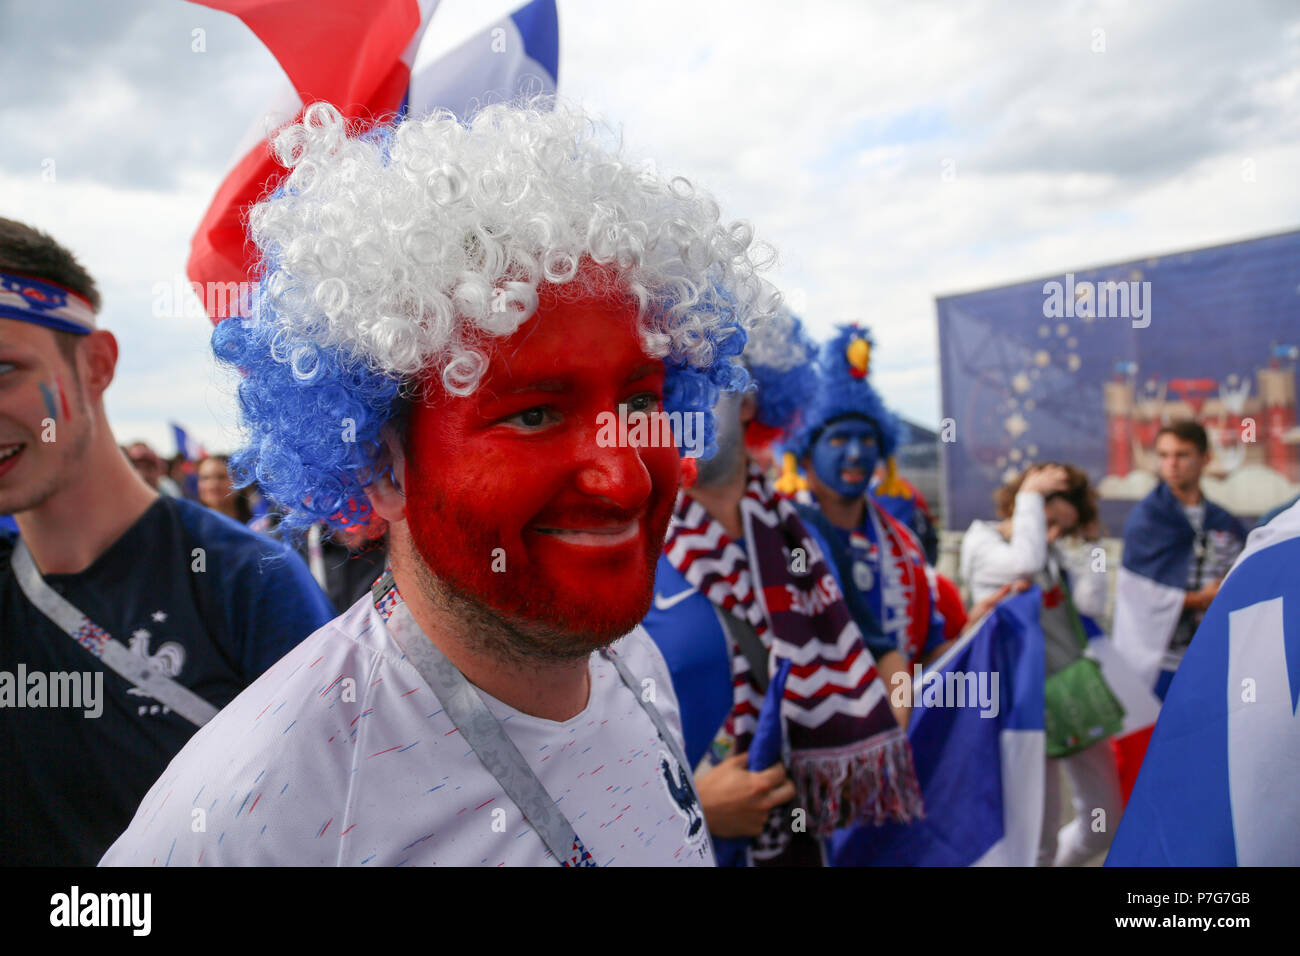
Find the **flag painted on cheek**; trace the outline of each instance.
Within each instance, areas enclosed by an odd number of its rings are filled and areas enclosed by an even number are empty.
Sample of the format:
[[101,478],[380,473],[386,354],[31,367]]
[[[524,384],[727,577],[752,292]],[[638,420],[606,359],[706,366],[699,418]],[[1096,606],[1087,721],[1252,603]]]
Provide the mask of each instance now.
[[54,391],[47,382],[40,382],[39,387],[45,406],[48,417],[53,420],[57,420],[58,416],[58,407],[56,403]]

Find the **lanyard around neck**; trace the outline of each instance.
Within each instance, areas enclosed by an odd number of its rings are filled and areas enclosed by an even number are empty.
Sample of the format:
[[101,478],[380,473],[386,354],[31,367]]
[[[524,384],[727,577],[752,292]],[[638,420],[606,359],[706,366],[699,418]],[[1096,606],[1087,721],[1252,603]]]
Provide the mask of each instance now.
[[[390,634],[438,698],[450,720],[559,863],[564,866],[597,866],[571,823],[560,810],[474,686],[422,631],[398,594],[390,568],[372,588],[372,599],[381,616],[388,614],[387,625]],[[600,653],[614,665],[622,681],[652,721],[659,736],[684,773],[690,773],[683,752],[657,709],[644,697],[637,682],[618,655],[607,648]]]

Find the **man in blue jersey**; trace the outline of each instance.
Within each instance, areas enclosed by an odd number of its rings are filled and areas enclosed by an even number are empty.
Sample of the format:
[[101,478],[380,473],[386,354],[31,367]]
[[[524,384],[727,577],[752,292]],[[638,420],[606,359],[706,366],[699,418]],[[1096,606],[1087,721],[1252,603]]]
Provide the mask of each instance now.
[[[944,620],[937,610],[937,595],[927,573],[926,556],[916,536],[867,490],[879,462],[890,460],[897,441],[897,420],[890,414],[869,381],[871,342],[865,329],[846,324],[823,346],[818,364],[819,381],[815,399],[807,408],[792,447],[804,468],[817,505],[801,511],[807,521],[824,527],[837,553],[847,552],[852,582],[867,608],[874,629],[884,633],[909,667],[917,660],[927,664],[944,645]],[[876,494],[897,495],[892,475]]]
[[[701,769],[697,780],[703,811],[722,863],[817,865],[824,861],[822,843],[798,835],[783,807],[794,798],[817,818],[817,793],[830,794],[847,808],[835,825],[852,825],[867,818],[908,820],[921,811],[907,743],[883,693],[882,675],[903,667],[898,654],[880,632],[866,629],[820,531],[804,523],[753,461],[749,451],[788,434],[816,384],[810,364],[813,349],[795,316],[785,313],[752,332],[742,358],[757,388],[744,396],[725,396],[716,407],[718,453],[700,463],[696,482],[680,496],[657,569],[654,603],[643,624],[664,653],[681,707],[687,760]],[[789,745],[789,777],[783,761],[757,757],[767,735],[759,729],[765,715],[780,731],[767,740]],[[808,768],[820,758],[823,772],[834,762],[859,798],[846,797]],[[800,630],[810,618],[828,640],[820,643]],[[855,711],[871,718],[850,726],[845,716]],[[875,804],[860,800],[864,791],[880,795]],[[860,786],[874,776],[877,789]]]
[[0,513],[14,515],[20,537],[0,539],[0,779],[0,861],[6,864],[93,865],[130,820],[142,796],[197,728],[289,649],[332,617],[332,610],[300,559],[286,548],[192,502],[159,494],[142,480],[114,441],[104,409],[104,394],[114,377],[119,348],[112,333],[95,327],[100,298],[93,280],[71,254],[46,235],[21,223],[0,218]]

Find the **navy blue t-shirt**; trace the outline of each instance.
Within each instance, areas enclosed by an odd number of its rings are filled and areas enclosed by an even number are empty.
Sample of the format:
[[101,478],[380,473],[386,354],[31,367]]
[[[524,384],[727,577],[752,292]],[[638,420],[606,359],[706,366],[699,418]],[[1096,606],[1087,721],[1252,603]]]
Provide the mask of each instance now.
[[[219,709],[224,706],[275,661],[336,615],[301,559],[288,548],[196,503],[162,496],[83,573],[46,575],[47,583],[111,636]],[[0,679],[14,688],[19,672],[103,673],[101,715],[88,718],[85,707],[18,707],[16,699],[0,696],[0,864],[94,865],[129,823],[145,793],[197,728],[114,673],[57,627],[23,596],[11,566],[13,540],[0,538]]]

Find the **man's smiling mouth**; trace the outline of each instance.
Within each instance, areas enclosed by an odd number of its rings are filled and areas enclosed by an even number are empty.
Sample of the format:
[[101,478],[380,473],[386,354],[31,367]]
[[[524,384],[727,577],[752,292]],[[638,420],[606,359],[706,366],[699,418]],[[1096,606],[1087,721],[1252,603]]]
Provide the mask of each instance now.
[[566,543],[589,547],[611,547],[625,543],[637,537],[640,532],[640,520],[632,520],[627,522],[580,528],[561,528],[539,527],[532,528],[538,533],[552,536]]

